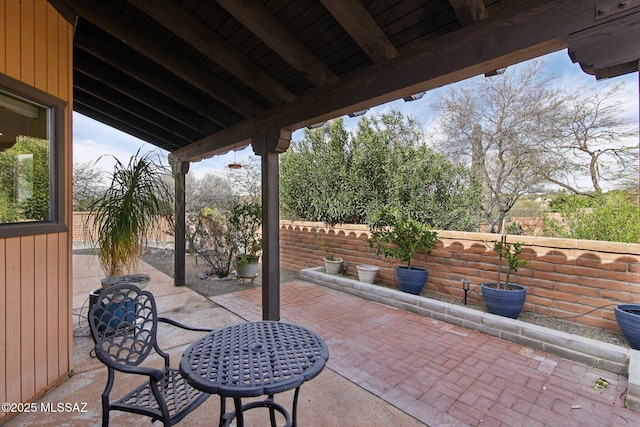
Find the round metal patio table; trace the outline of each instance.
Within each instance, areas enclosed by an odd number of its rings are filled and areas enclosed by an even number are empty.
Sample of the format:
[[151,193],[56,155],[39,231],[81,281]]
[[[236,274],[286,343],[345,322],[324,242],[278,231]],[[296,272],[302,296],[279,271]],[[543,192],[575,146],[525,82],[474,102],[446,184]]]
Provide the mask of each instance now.
[[[275,410],[285,417],[286,426],[296,426],[296,413],[299,388],[304,382],[313,378],[322,371],[329,356],[328,348],[321,337],[307,328],[283,322],[269,321],[261,321],[238,324],[213,331],[190,345],[183,355],[179,367],[180,372],[192,386],[202,391],[221,396],[220,426],[228,426],[235,417],[238,427],[243,427],[243,411],[258,407],[269,407],[271,424],[275,426]],[[274,401],[274,395],[295,388],[291,417],[285,408]],[[225,406],[227,397],[233,398],[235,410],[227,414]],[[263,400],[242,404],[241,398],[263,396],[268,396]]]

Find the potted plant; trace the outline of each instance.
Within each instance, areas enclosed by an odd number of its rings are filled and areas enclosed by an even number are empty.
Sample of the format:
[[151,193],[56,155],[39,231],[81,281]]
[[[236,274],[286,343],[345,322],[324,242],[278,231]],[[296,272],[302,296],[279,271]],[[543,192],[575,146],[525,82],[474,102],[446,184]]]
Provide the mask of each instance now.
[[[494,242],[493,251],[499,256],[498,269],[498,278],[497,282],[481,283],[481,292],[485,303],[490,313],[512,318],[518,318],[526,300],[526,288],[522,286],[510,282],[510,277],[512,272],[517,272],[518,268],[526,264],[526,260],[518,257],[522,252],[523,244],[518,242],[514,243],[510,243],[506,242],[506,236],[502,236],[502,240]],[[505,282],[501,281],[501,276],[503,259],[506,260],[508,267]]]
[[[149,274],[138,274],[139,256],[146,242],[149,230],[157,223],[168,205],[172,193],[163,177],[168,176],[168,172],[161,162],[155,159],[156,154],[150,152],[141,156],[139,151],[130,158],[128,165],[124,164],[114,157],[115,163],[113,170],[109,176],[111,183],[104,193],[92,203],[89,208],[92,214],[87,221],[92,221],[89,232],[102,267],[106,275],[101,281],[103,289],[119,283],[132,283],[143,289],[150,280]],[[133,302],[125,302],[125,310],[115,310],[109,316],[121,316],[136,309],[128,306]],[[89,294],[90,307],[97,303],[101,289],[96,289]]]
[[167,168],[154,158],[157,154],[151,152],[143,155],[138,151],[126,166],[114,157],[115,161],[114,169],[109,176],[111,183],[104,193],[90,205],[91,217],[94,226],[90,227],[90,234],[98,253],[100,263],[107,277],[102,280],[103,288],[121,282],[134,283],[142,289],[149,280],[149,275],[132,274],[137,272],[140,252],[145,245],[148,232],[159,220],[169,203],[171,193],[165,177],[169,175]]
[[615,306],[614,310],[617,322],[619,327],[631,348],[636,350],[640,350],[640,304],[623,304]]
[[395,258],[408,264],[396,267],[396,278],[401,291],[419,295],[424,287],[428,277],[428,271],[424,268],[416,267],[411,265],[412,258],[420,251],[424,251],[426,260],[426,255],[432,251],[438,241],[437,232],[431,230],[425,225],[413,219],[402,217],[397,210],[383,212],[370,224],[371,234],[368,242],[378,255]]
[[230,209],[228,215],[228,225],[230,233],[233,237],[233,246],[236,254],[235,261],[237,278],[253,278],[257,276],[259,265],[259,257],[258,253],[261,249],[262,241],[260,233],[262,222],[262,209],[261,204],[253,201],[235,203]]
[[358,275],[358,280],[365,283],[373,283],[376,277],[379,267],[370,265],[357,265],[356,267]]
[[341,271],[343,264],[343,259],[335,256],[333,246],[325,240],[319,234],[316,230],[315,237],[318,242],[320,247],[325,253],[324,261],[326,273],[331,274],[337,274]]

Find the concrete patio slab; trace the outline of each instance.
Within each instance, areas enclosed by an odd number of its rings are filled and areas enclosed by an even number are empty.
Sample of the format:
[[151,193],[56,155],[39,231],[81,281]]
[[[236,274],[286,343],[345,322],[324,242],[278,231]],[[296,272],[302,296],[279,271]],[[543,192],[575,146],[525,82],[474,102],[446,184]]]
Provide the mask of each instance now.
[[[328,366],[319,376],[301,387],[298,424],[308,427],[345,426],[522,426],[599,426],[640,425],[640,414],[624,408],[623,395],[627,386],[638,387],[624,376],[449,323],[300,280],[281,284],[281,320],[306,326],[323,336],[330,350]],[[95,257],[74,255],[75,286],[74,375],[35,402],[39,411],[17,415],[5,424],[10,427],[33,425],[84,426],[101,424],[100,396],[106,382],[106,368],[88,354],[93,345],[88,333],[85,301],[90,290],[95,288],[101,274]],[[261,289],[248,289],[207,299],[185,287],[174,287],[171,278],[144,264],[140,267],[153,277],[148,289],[156,296],[162,315],[193,325],[218,327],[261,318]],[[201,332],[184,333],[168,325],[160,325],[160,343],[171,355],[173,366],[177,366],[181,354]],[[219,397],[213,396],[180,424],[186,426],[215,425],[219,415]],[[146,418],[130,414],[112,412],[111,426],[128,426],[150,422]],[[260,408],[247,413],[246,426],[268,425],[268,413]],[[129,375],[118,375],[113,394],[135,387],[141,380]],[[78,411],[53,412],[58,403],[77,405]],[[277,401],[290,407],[293,391],[275,396]],[[602,377],[609,385],[604,388],[594,387]]]
[[[74,255],[74,370],[72,376],[35,402],[36,412],[20,414],[3,423],[8,427],[37,425],[74,426],[98,426],[102,423],[100,397],[106,383],[107,369],[89,354],[93,346],[86,318],[88,293],[98,287],[102,272],[95,256]],[[417,427],[425,424],[328,368],[319,375],[301,388],[298,409],[299,424],[310,427],[341,426],[381,426]],[[140,271],[151,275],[151,281],[147,288],[156,298],[161,315],[192,325],[218,328],[245,321],[240,317],[185,287],[175,287],[171,278],[142,263]],[[159,344],[170,354],[172,366],[177,366],[181,355],[190,343],[201,336],[202,332],[186,332],[162,323],[159,327]],[[219,397],[213,396],[181,422],[182,426],[205,426],[217,425],[220,408]],[[127,413],[111,412],[111,426],[127,426],[150,423],[148,418]],[[112,394],[116,396],[135,387],[142,379],[118,373]],[[268,411],[260,409],[247,412],[244,424],[248,426],[264,426],[268,421]],[[275,400],[290,408],[294,396],[292,391],[277,395]],[[58,404],[71,404],[71,411],[58,411]],[[161,361],[156,356],[151,363],[160,366]],[[284,419],[279,419],[280,426]]]

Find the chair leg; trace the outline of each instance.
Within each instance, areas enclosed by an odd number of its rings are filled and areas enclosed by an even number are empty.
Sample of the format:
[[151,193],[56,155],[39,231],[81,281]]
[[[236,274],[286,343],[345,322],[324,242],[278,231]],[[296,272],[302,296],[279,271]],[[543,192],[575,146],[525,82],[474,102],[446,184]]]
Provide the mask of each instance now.
[[103,404],[102,417],[102,426],[104,427],[108,427],[109,425],[109,409],[107,405],[106,409]]
[[244,427],[243,411],[241,399],[239,398],[234,397],[234,402],[236,414],[237,427]]
[[113,385],[114,381],[114,373],[113,369],[109,367],[108,370],[107,383],[103,392],[101,396],[102,408],[102,427],[109,427],[109,414],[110,410],[109,395]]
[[[270,419],[271,423],[271,427],[277,427],[276,423],[275,412],[273,406],[269,406]],[[274,399],[274,395],[269,395],[268,398],[273,401]]]
[[226,410],[226,397],[222,396],[220,396],[220,410],[219,427],[223,427],[225,423],[224,414],[225,416]]
[[293,403],[292,414],[292,427],[296,427],[297,425],[297,408],[299,393],[300,387],[297,387],[295,390]]

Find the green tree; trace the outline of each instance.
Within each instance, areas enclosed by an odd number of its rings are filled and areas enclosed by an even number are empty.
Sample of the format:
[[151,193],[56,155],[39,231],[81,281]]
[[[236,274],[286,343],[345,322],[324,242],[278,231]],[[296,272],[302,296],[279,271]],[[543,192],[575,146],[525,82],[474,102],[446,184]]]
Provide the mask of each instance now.
[[49,141],[25,136],[20,136],[12,147],[0,153],[0,222],[41,221],[49,219]]
[[389,175],[390,189],[388,205],[403,212],[406,216],[437,229],[450,230],[470,231],[478,229],[480,216],[472,214],[478,210],[481,194],[481,185],[472,175],[469,169],[462,166],[456,166],[444,156],[424,146],[417,147],[403,147],[396,150],[397,160],[393,162],[396,166],[395,173]]
[[640,234],[638,196],[637,192],[626,192],[617,190],[606,193],[598,192],[593,196],[569,195],[558,195],[550,203],[553,212],[561,213],[562,221],[547,216],[543,217],[543,233],[547,236],[579,239],[636,243],[640,243]]
[[477,228],[476,212],[479,200],[479,187],[474,185],[469,171],[463,167],[456,167],[447,159],[424,146],[423,135],[416,122],[395,110],[377,117],[361,119],[355,132],[349,136],[341,119],[333,121],[321,129],[307,130],[302,141],[295,142],[283,156],[281,166],[281,199],[284,217],[332,223],[369,223],[381,210],[396,209],[407,213],[411,218],[431,227],[469,230]]
[[281,166],[281,200],[284,217],[321,221],[329,223],[347,223],[355,221],[353,206],[354,202],[347,189],[352,154],[349,138],[342,119],[337,119],[318,129],[306,130],[302,140],[294,143],[282,157]]

